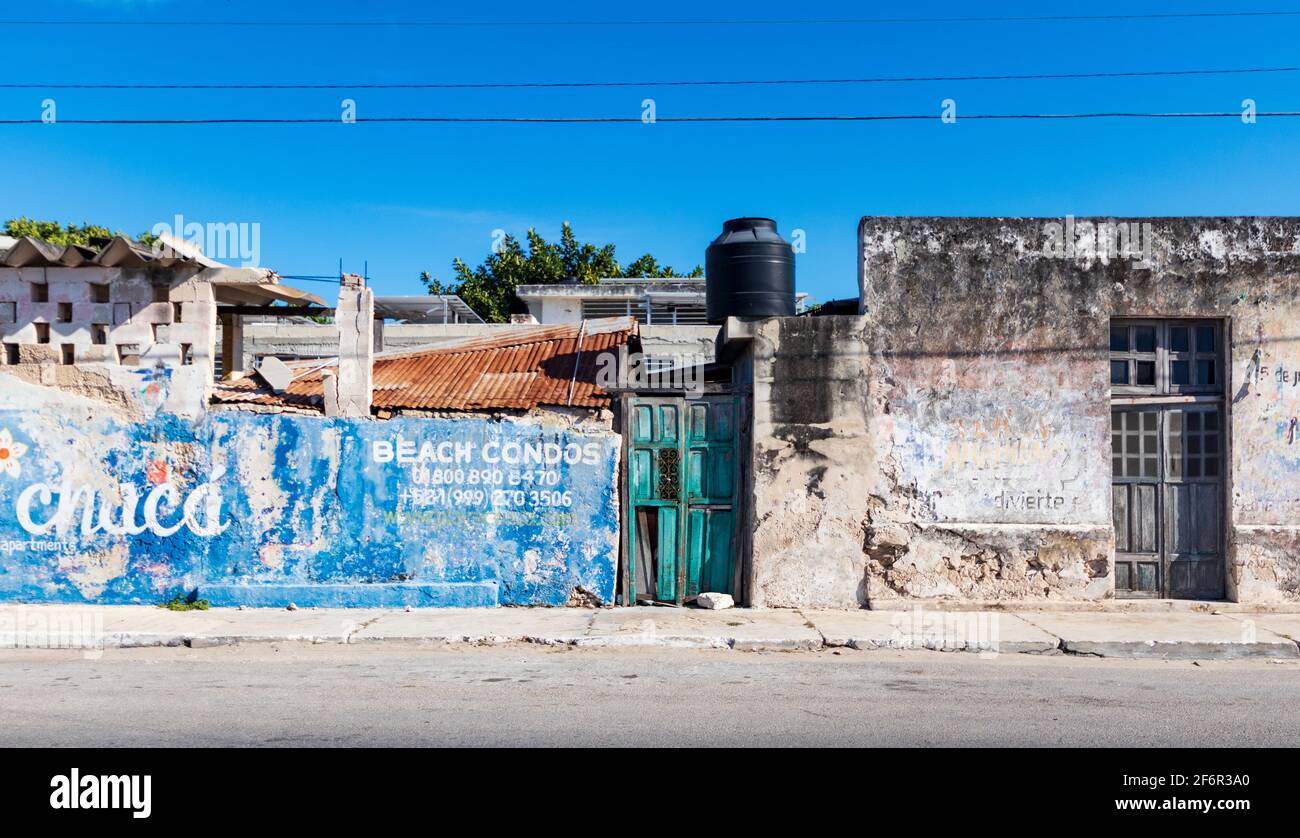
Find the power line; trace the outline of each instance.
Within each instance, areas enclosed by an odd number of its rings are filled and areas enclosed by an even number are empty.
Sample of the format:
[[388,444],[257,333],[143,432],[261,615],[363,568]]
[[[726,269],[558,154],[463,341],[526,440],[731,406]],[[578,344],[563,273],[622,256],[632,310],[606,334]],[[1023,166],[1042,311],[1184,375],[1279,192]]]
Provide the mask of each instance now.
[[584,82],[422,83],[257,83],[253,84],[223,83],[0,83],[0,89],[81,89],[148,90],[176,89],[195,90],[288,90],[389,89],[597,88],[692,86],[812,85],[866,84],[889,83],[1088,79],[1284,73],[1300,72],[1300,67],[1169,70],[933,76],[890,76],[857,78],[640,81]]
[[[21,119],[0,119],[0,125],[55,124],[110,125],[124,126],[147,125],[184,125],[343,124],[339,117],[305,117],[301,118],[87,118],[58,119],[54,124],[39,118]],[[435,116],[392,116],[388,117],[356,117],[353,121],[358,123],[433,124],[626,124],[646,121],[639,117],[472,117]],[[656,117],[654,123],[831,122],[924,121],[945,119],[941,114],[873,114],[869,115],[793,115]],[[977,114],[952,117],[953,121],[980,120],[1070,120],[1111,118],[1140,119],[1241,118],[1243,111],[1211,112],[1112,112],[1039,114]],[[1300,111],[1259,111],[1254,117],[1298,117]]]
[[524,27],[733,26],[738,25],[762,26],[877,25],[965,23],[1074,22],[1111,21],[1154,21],[1184,19],[1271,18],[1300,16],[1300,11],[1229,11],[1225,12],[1182,12],[1130,14],[918,17],[722,19],[538,20],[260,20],[64,20],[52,19],[30,20],[0,20],[0,26],[36,26],[203,27],[296,27],[300,28],[403,27],[483,28]]

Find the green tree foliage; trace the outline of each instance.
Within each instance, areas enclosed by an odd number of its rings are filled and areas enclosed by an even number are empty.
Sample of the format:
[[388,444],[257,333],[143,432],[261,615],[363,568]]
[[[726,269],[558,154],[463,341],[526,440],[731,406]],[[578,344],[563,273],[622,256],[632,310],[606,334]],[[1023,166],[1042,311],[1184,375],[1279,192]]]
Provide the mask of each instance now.
[[458,258],[453,261],[454,279],[444,283],[426,271],[419,278],[431,294],[456,294],[487,322],[506,322],[511,313],[523,311],[524,307],[514,292],[518,285],[553,284],[572,278],[583,284],[596,284],[600,278],[641,278],[702,277],[703,269],[697,265],[688,275],[677,274],[670,265],[661,266],[651,254],[645,254],[622,268],[617,260],[613,243],[600,246],[578,241],[568,222],[564,221],[559,242],[548,242],[531,227],[526,234],[527,246],[511,235],[504,236],[496,250],[488,255],[478,266],[471,267]]
[[[62,224],[58,221],[40,220],[22,217],[8,219],[5,223],[4,234],[14,238],[28,236],[58,245],[89,245],[92,239],[106,239],[118,235],[132,238],[121,231],[114,232],[103,226],[88,224]],[[157,238],[151,233],[146,232],[134,237],[136,241],[150,246]]]

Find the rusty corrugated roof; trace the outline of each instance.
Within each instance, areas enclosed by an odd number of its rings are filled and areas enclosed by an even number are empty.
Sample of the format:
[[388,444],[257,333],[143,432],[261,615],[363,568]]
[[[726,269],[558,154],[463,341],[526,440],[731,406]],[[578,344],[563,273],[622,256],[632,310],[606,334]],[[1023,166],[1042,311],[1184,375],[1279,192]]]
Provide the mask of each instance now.
[[[373,360],[373,408],[378,409],[427,409],[444,410],[529,409],[542,405],[606,407],[611,397],[597,384],[597,373],[602,367],[601,353],[615,351],[637,333],[636,319],[622,316],[549,327],[532,326],[504,329],[502,333],[424,349],[380,354]],[[255,376],[216,385],[212,399],[217,402],[320,409],[323,402],[322,380],[326,371],[337,371],[337,361],[291,363],[297,375],[284,393],[273,393]]]

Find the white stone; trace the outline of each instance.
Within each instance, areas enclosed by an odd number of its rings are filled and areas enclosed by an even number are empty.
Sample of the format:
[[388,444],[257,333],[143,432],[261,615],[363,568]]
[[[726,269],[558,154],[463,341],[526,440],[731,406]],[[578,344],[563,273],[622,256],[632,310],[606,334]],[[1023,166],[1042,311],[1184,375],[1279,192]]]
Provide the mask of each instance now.
[[733,598],[730,594],[711,592],[706,592],[698,595],[696,603],[699,607],[709,609],[724,609],[733,607],[735,603]]
[[294,374],[284,362],[272,356],[268,356],[263,358],[257,370],[258,374],[275,393],[283,393],[293,380]]

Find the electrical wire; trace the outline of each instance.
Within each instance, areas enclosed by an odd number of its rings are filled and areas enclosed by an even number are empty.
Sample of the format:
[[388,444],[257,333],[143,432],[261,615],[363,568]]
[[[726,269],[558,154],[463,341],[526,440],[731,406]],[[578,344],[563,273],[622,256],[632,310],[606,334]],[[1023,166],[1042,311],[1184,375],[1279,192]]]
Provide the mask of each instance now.
[[1092,79],[1289,73],[1300,72],[1300,67],[1271,67],[1263,68],[1127,71],[931,76],[889,76],[854,78],[638,81],[578,82],[420,83],[365,83],[355,84],[333,83],[164,83],[0,83],[0,89],[166,90],[271,90],[406,89],[486,89],[591,88],[787,85],[836,85],[893,83]]
[[1275,18],[1300,16],[1300,11],[1219,11],[1116,14],[955,16],[941,17],[801,18],[717,19],[491,20],[127,20],[64,20],[60,19],[0,20],[0,25],[54,27],[87,26],[142,27],[259,27],[294,28],[427,27],[454,28],[548,27],[743,26],[895,25],[908,24],[1080,22],[1129,21],[1156,21],[1186,19]]
[[[807,115],[708,116],[659,117],[645,121],[640,117],[470,117],[434,116],[358,117],[350,121],[358,123],[385,123],[508,124],[618,124],[650,122],[659,123],[828,122],[864,122],[949,120],[953,122],[971,120],[1070,120],[1110,118],[1141,119],[1242,118],[1243,111],[1209,112],[1114,112],[1040,114],[978,114],[947,117],[937,114]],[[342,124],[340,117],[305,117],[301,118],[82,118],[60,119],[50,124],[39,118],[11,119],[0,118],[0,125],[61,124],[135,126],[142,125],[183,125]],[[1258,111],[1254,117],[1298,117],[1300,111]]]

